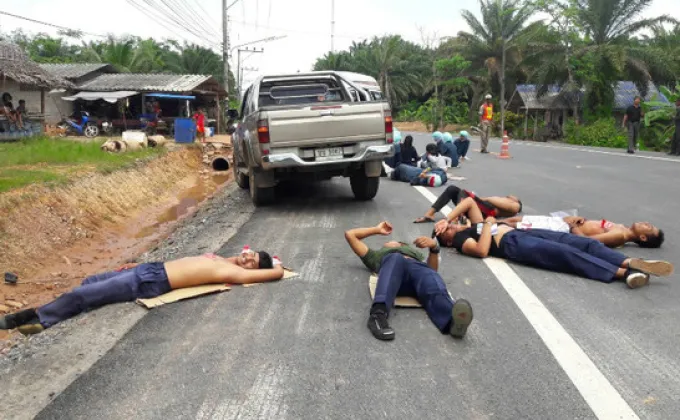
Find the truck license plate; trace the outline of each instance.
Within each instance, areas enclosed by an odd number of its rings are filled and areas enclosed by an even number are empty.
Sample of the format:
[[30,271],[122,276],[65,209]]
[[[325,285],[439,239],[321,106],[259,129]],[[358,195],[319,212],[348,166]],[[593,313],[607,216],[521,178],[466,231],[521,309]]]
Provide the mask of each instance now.
[[317,160],[329,160],[342,159],[343,155],[343,149],[340,147],[336,147],[332,148],[315,149],[315,156]]

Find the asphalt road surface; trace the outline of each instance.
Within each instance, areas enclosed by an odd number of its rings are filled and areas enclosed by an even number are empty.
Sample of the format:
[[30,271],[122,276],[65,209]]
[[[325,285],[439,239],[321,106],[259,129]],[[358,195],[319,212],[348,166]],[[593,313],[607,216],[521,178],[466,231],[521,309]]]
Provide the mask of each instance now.
[[[337,179],[288,192],[280,205],[259,209],[237,234],[219,250],[223,256],[238,251],[243,244],[270,250],[301,274],[298,278],[173,304],[150,311],[125,337],[40,413],[39,419],[336,419],[417,418],[440,419],[673,419],[680,413],[680,285],[677,277],[654,279],[649,287],[631,291],[622,283],[606,284],[492,260],[481,261],[444,250],[440,270],[453,296],[471,300],[476,318],[462,342],[440,334],[421,309],[395,309],[390,319],[397,335],[395,342],[376,341],[365,326],[369,308],[368,273],[346,244],[342,232],[354,226],[371,226],[388,219],[395,225],[394,239],[407,241],[430,233],[432,225],[411,223],[430,206],[428,198],[410,185],[383,179],[378,196],[371,202],[354,202],[347,179]],[[648,251],[631,245],[622,251],[633,256],[677,260],[680,226],[675,219],[680,212],[680,162],[658,154],[625,155],[619,151],[577,150],[561,147],[512,143],[510,161],[474,152],[479,143],[473,142],[470,161],[454,173],[467,179],[453,182],[484,195],[518,194],[524,202],[524,214],[545,214],[551,211],[576,208],[581,216],[605,218],[620,222],[654,221],[664,229],[668,238],[662,249]],[[422,152],[426,138],[420,135],[415,143]],[[378,247],[385,238],[370,238],[369,243]],[[490,149],[499,151],[498,141]],[[427,189],[436,195],[441,189]]]

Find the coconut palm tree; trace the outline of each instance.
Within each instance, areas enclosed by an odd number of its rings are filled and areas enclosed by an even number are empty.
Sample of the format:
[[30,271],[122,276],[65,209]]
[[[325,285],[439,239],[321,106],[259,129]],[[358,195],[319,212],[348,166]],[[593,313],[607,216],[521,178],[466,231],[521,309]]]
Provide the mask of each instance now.
[[152,73],[162,71],[165,66],[163,59],[163,51],[160,44],[153,39],[148,39],[146,40],[141,40],[136,44],[130,65],[131,72],[140,73]]
[[[529,19],[534,15],[534,7],[532,3],[520,0],[479,0],[482,20],[478,20],[474,14],[467,10],[462,11],[462,16],[470,28],[470,32],[462,31],[458,33],[464,57],[471,62],[471,70],[485,69],[493,85],[500,86],[501,105],[505,105],[506,69],[515,69],[521,63],[521,50],[522,40],[534,31],[540,22],[528,23]],[[472,108],[476,107],[478,103],[472,102]],[[501,113],[504,114],[504,106],[501,106]],[[503,114],[501,121],[503,126]]]
[[646,94],[650,82],[655,79],[662,80],[669,80],[673,78],[673,65],[658,50],[637,42],[630,42],[631,38],[643,30],[653,28],[664,23],[678,23],[668,15],[643,19],[639,18],[640,13],[652,4],[652,0],[571,0],[576,23],[584,36],[586,42],[576,55],[588,59],[597,77],[590,81],[587,91],[586,103],[591,111],[600,111],[596,114],[610,114],[614,96],[613,86],[616,81],[624,78],[635,82],[642,94]]

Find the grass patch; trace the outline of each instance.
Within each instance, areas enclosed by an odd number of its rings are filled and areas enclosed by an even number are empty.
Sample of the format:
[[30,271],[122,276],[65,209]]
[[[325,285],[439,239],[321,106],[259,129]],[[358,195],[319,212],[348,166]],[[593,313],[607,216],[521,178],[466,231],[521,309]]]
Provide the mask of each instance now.
[[163,153],[165,149],[161,148],[145,149],[140,151],[117,154],[106,153],[100,150],[101,141],[88,141],[84,142],[39,136],[10,143],[0,143],[0,192],[11,190],[35,183],[64,183],[75,176],[94,171],[109,173],[133,165],[140,159],[146,159]]

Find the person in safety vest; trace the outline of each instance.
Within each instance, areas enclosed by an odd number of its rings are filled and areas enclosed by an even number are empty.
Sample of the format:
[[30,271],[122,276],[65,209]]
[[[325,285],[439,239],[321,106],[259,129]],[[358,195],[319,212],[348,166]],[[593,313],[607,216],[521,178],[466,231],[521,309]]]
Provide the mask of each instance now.
[[493,118],[493,105],[491,101],[492,97],[489,93],[485,97],[485,102],[481,106],[479,112],[480,117],[481,133],[481,153],[489,153],[487,149],[489,140],[489,134]]

